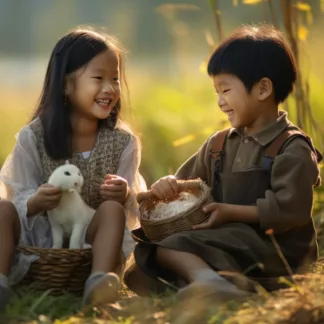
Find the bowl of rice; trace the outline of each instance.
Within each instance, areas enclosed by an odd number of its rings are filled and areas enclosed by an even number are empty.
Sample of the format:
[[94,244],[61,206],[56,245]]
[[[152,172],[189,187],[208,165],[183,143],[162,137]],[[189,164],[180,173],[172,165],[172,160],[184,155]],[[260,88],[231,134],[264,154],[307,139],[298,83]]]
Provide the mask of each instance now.
[[199,224],[205,221],[209,218],[210,214],[203,212],[202,208],[207,204],[212,202],[211,189],[205,182],[200,179],[196,179],[192,180],[178,180],[179,190],[179,195],[173,198],[161,200],[154,195],[151,190],[139,193],[137,197],[137,200],[139,204],[141,226],[147,238],[153,241],[159,241],[169,236],[177,233],[183,231],[191,230],[193,225]]

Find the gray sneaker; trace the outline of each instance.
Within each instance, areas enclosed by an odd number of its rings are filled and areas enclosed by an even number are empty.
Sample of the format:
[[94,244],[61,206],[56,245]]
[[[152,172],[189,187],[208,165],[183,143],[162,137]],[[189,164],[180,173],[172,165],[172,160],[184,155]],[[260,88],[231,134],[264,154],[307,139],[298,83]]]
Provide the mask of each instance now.
[[118,293],[120,286],[120,281],[118,276],[114,273],[110,272],[111,273],[104,274],[104,273],[96,275],[92,277],[90,276],[86,282],[85,287],[83,299],[83,306],[89,305],[93,306],[96,305],[113,303],[118,300]]
[[7,285],[0,284],[0,311],[4,311],[9,301],[12,294],[12,292],[11,288]]
[[216,300],[220,302],[225,302],[231,300],[240,300],[252,295],[251,293],[242,290],[238,288],[230,282],[225,283],[223,282],[218,282],[218,280],[207,282],[202,281],[198,281],[194,282],[183,288],[178,291],[177,295],[180,300],[186,300],[192,298],[196,299],[202,298],[206,298]]

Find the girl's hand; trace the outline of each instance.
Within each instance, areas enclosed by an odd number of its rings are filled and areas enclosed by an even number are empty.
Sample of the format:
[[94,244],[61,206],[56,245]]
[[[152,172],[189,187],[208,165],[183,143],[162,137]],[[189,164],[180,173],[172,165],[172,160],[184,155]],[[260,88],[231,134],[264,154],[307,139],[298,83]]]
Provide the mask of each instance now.
[[103,199],[108,200],[113,200],[118,202],[122,204],[125,202],[128,197],[130,193],[130,189],[129,189],[127,180],[121,177],[120,176],[107,174],[105,180],[104,184],[100,186],[100,193]]
[[227,212],[227,205],[222,203],[212,203],[203,207],[203,211],[206,213],[210,213],[211,211],[211,214],[208,220],[204,223],[196,225],[192,227],[193,230],[204,229],[208,229],[217,227],[229,221],[228,216],[229,216]]
[[53,209],[58,206],[59,203],[61,198],[61,189],[53,186],[49,184],[44,184],[39,187],[37,191],[34,195],[30,197],[27,203],[27,214],[28,216],[32,216],[37,214],[41,212],[47,211]]
[[172,198],[177,196],[179,192],[179,187],[176,179],[173,175],[169,175],[164,177],[160,179],[151,186],[152,193],[158,198],[161,199]]

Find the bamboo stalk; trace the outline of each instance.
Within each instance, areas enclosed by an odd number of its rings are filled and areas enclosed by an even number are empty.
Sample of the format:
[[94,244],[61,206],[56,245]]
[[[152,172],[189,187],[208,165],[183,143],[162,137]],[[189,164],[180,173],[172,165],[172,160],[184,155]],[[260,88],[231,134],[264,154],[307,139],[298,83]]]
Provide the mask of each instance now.
[[271,20],[273,25],[277,28],[278,28],[277,20],[276,17],[273,4],[273,0],[268,0],[269,9],[270,9]]
[[262,14],[264,22],[267,22],[268,21],[267,10],[267,6],[265,1],[262,1],[261,6]]
[[293,19],[294,13],[292,0],[280,0],[281,9],[283,14],[283,20],[286,32],[288,36],[289,42],[290,42],[292,51],[296,61],[297,71],[297,79],[296,84],[295,97],[297,117],[297,125],[302,128],[304,128],[304,122],[302,117],[303,115],[302,98],[303,94],[301,76],[299,61],[299,57],[298,44],[295,36],[296,34],[293,24]]
[[212,9],[213,15],[215,20],[217,32],[218,34],[218,39],[219,43],[222,41],[223,37],[223,32],[221,22],[219,7],[219,3],[218,0],[210,0],[210,5]]

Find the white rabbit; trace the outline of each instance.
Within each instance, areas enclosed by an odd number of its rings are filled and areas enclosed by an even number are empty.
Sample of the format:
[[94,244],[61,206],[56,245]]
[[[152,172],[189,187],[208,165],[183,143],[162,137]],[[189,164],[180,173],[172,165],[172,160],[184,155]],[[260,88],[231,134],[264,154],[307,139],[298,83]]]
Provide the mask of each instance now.
[[82,236],[86,227],[92,218],[95,212],[95,210],[91,208],[85,203],[80,195],[81,189],[83,185],[84,179],[79,169],[74,164],[65,164],[54,170],[49,179],[48,183],[54,186],[62,188],[62,196],[58,206],[47,213],[51,224],[53,243],[53,248],[62,248],[64,235],[65,234],[70,236],[69,249],[80,249]]

